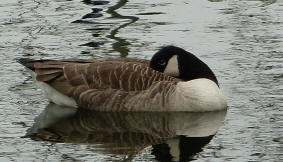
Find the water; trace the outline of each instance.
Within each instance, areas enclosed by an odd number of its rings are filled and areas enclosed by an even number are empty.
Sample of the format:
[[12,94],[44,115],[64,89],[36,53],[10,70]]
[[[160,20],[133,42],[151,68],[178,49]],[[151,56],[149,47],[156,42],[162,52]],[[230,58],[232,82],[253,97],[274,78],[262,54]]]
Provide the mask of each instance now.
[[[27,161],[44,160],[48,161],[71,160],[85,160],[96,161],[114,160],[155,161],[156,157],[152,152],[153,148],[149,145],[139,151],[133,156],[102,153],[95,150],[92,144],[56,143],[45,141],[35,141],[30,138],[22,138],[31,127],[35,125],[34,119],[42,113],[48,104],[41,91],[37,89],[28,73],[14,59],[21,57],[25,57],[37,59],[46,58],[66,58],[77,57],[81,58],[120,57],[129,57],[150,59],[152,55],[160,46],[169,45],[174,45],[182,47],[198,56],[210,66],[218,78],[222,90],[227,98],[229,107],[225,121],[211,141],[193,158],[197,161],[283,161],[283,155],[283,85],[283,41],[283,2],[274,0],[234,0],[220,1],[193,0],[167,1],[162,0],[144,1],[136,1],[118,0],[99,5],[92,4],[88,1],[50,0],[1,0],[0,7],[0,60],[1,64],[0,79],[1,86],[0,107],[0,161]],[[81,19],[86,15],[92,12],[92,8],[100,8],[99,15],[95,18]]]
[[[152,145],[151,153],[162,160],[168,158],[176,160],[182,158],[188,159],[197,152],[201,151],[202,147],[209,142],[222,124],[226,114],[226,110],[222,111],[205,113],[188,113],[180,112],[176,113],[160,112],[101,112],[71,109],[67,107],[60,107],[54,104],[49,104],[43,112],[37,117],[32,127],[28,129],[25,137],[38,141],[49,141],[59,143],[73,143],[81,145],[87,145],[93,152],[103,154],[120,155],[121,159],[131,159],[136,158],[136,154]],[[68,149],[72,150],[73,146]],[[114,160],[109,158],[106,160]]]

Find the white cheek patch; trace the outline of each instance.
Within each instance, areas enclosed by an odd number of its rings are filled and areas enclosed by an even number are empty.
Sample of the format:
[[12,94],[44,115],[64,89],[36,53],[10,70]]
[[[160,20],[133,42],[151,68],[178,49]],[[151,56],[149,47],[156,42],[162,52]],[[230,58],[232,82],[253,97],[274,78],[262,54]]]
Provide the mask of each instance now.
[[169,60],[167,65],[164,71],[165,74],[176,77],[179,76],[179,72],[178,63],[177,55],[173,55],[175,56],[172,56]]

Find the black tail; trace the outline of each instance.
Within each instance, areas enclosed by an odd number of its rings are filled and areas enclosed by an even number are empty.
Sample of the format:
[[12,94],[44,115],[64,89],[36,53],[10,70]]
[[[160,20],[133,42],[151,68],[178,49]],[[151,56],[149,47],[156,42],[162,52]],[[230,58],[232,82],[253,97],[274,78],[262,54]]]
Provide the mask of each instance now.
[[33,71],[35,71],[34,64],[34,63],[38,61],[36,60],[34,60],[26,58],[21,58],[16,61],[21,64],[27,68]]

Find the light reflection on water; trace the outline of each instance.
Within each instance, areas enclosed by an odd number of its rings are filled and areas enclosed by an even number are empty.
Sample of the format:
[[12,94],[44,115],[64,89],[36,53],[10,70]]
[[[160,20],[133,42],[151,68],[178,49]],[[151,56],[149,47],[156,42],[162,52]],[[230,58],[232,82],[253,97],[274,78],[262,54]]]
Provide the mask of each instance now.
[[[29,75],[22,67],[15,62],[14,58],[27,57],[36,59],[49,58],[66,58],[77,57],[82,58],[105,57],[132,57],[150,59],[152,55],[160,46],[169,45],[175,45],[185,48],[198,56],[210,66],[217,76],[221,87],[228,101],[229,107],[226,119],[224,124],[204,150],[194,157],[199,161],[227,161],[231,160],[240,161],[282,161],[283,130],[282,113],[283,102],[282,98],[283,94],[282,80],[283,76],[282,60],[283,56],[283,15],[283,2],[274,0],[232,0],[224,1],[220,0],[176,1],[152,0],[153,1],[117,0],[101,5],[65,0],[2,0],[0,6],[0,53],[1,70],[0,74],[1,92],[0,101],[0,161],[43,160],[74,160],[73,152],[78,160],[113,160],[117,156],[108,156],[97,153],[88,144],[55,143],[43,141],[39,142],[20,137],[24,136],[27,129],[32,127],[34,117],[39,115],[48,103],[34,84]],[[153,159],[152,147],[147,147],[135,156],[135,160]],[[101,15],[91,15],[97,18],[84,18],[89,13],[103,14]],[[77,23],[71,23],[78,20],[84,20]],[[118,161],[122,157],[117,157]]]
[[58,143],[88,144],[92,151],[108,155],[126,155],[133,158],[145,148],[152,145],[152,154],[158,159],[162,161],[171,159],[175,161],[190,159],[197,153],[201,151],[203,146],[209,142],[222,124],[226,114],[226,110],[217,112],[199,113],[169,112],[171,113],[153,112],[102,112],[70,109],[66,107],[61,107],[54,104],[49,104],[45,110],[37,117],[32,127],[28,129],[25,137],[29,137],[34,140],[39,141],[48,141]]

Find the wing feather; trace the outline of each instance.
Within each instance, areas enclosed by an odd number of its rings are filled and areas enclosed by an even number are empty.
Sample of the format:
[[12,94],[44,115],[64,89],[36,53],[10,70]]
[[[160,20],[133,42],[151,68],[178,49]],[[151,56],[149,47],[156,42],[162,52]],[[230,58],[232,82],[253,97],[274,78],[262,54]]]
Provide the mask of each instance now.
[[[118,109],[123,109],[125,104],[120,102],[125,102],[132,97],[141,91],[147,90],[158,83],[162,82],[165,84],[179,81],[179,80],[149,68],[147,62],[133,60],[128,62],[126,61],[119,61],[109,59],[111,60],[94,60],[88,61],[76,60],[50,61],[42,61],[34,64],[35,70],[37,74],[37,80],[48,84],[60,92],[75,99],[79,106],[89,108],[108,106],[106,107],[114,107]],[[165,86],[158,86],[149,91],[148,98],[153,97],[162,91],[161,87],[167,87]],[[135,101],[139,101],[137,97]]]

